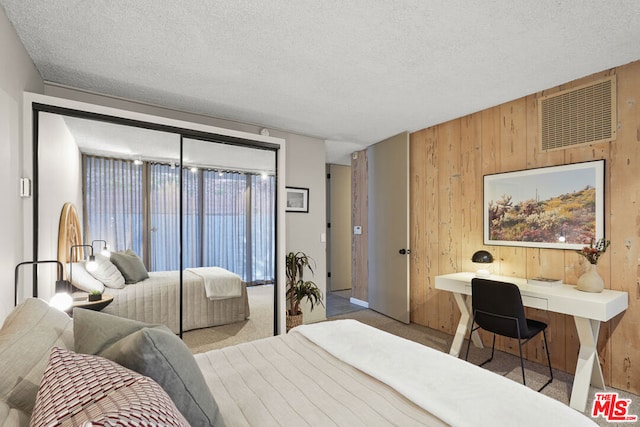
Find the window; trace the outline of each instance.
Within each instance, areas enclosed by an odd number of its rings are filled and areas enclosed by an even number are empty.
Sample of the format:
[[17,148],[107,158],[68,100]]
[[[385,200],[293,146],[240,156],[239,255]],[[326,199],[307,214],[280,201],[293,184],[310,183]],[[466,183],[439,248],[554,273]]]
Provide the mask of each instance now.
[[87,232],[87,241],[94,239],[103,239],[108,241],[113,248],[134,250],[139,256],[144,256],[145,252],[142,242],[143,222],[143,195],[142,168],[132,161],[85,156],[85,201],[84,208],[85,228]]
[[[274,279],[275,249],[275,176],[249,173],[184,168],[183,173],[183,267],[217,266],[233,271],[249,283],[272,283]],[[86,234],[91,239],[106,239],[114,250],[133,249],[144,259],[150,271],[179,270],[179,168],[172,165],[146,162],[137,166],[131,161],[85,156],[86,173],[85,180],[85,202]]]

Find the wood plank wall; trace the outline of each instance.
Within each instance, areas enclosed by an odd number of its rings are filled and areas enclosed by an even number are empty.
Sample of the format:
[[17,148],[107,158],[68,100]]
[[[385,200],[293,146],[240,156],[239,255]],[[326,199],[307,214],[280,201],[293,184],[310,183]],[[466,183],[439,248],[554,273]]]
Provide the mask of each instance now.
[[[482,178],[484,174],[558,165],[606,158],[605,186],[606,234],[612,244],[597,266],[608,288],[629,291],[629,308],[627,312],[602,325],[598,347],[606,384],[636,393],[640,391],[640,173],[640,62],[635,62],[536,94],[413,133],[411,141],[411,321],[453,334],[460,315],[450,293],[437,291],[434,282],[435,275],[472,270],[471,255],[478,249],[490,250],[498,261],[494,266],[494,273],[508,276],[531,277],[537,276],[562,277],[565,283],[575,283],[584,266],[582,257],[571,251],[491,246],[482,246]],[[617,74],[618,137],[615,141],[542,153],[538,145],[538,97],[599,79],[610,74]],[[564,315],[531,309],[528,315],[549,323],[549,344],[554,368],[573,373],[578,355],[578,340],[573,319]],[[544,351],[541,340],[526,346],[527,358],[544,364]],[[517,344],[507,338],[499,341],[500,349],[516,354]],[[490,345],[489,334],[482,338]]]
[[[413,133],[410,141],[411,171],[411,321],[452,334],[460,315],[450,293],[435,290],[435,275],[475,270],[469,259],[476,250],[487,249],[495,256],[494,273],[510,276],[531,277],[535,276],[562,277],[565,283],[575,283],[584,266],[582,257],[571,251],[491,246],[482,246],[482,178],[484,174],[602,159],[606,159],[605,187],[606,235],[613,242],[597,266],[608,288],[629,291],[629,310],[602,326],[598,345],[606,384],[635,393],[640,393],[640,61],[629,64]],[[615,141],[542,153],[538,145],[537,100],[540,96],[593,81],[611,74],[617,74],[618,135]],[[528,315],[549,323],[549,344],[554,368],[573,373],[578,355],[578,339],[572,317],[531,309]],[[355,190],[354,225],[358,222],[356,211],[366,206],[360,196],[366,193],[366,186],[356,181],[363,180],[360,160],[352,163]],[[544,364],[544,351],[541,342],[527,344],[527,358]],[[361,265],[354,265],[354,290],[363,298]],[[504,338],[498,343],[501,349],[515,353],[518,345]],[[354,263],[366,262],[366,258],[354,240]],[[490,345],[487,334],[484,338]]]

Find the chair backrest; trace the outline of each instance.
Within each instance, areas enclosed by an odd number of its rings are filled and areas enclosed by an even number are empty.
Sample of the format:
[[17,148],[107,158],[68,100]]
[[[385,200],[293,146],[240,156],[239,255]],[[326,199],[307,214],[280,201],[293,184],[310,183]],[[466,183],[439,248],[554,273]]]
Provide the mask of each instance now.
[[[475,278],[472,281],[472,308],[475,315],[475,322],[483,329],[503,336],[518,338],[518,326],[520,329],[520,338],[528,337],[529,334],[520,291],[517,285],[511,283]],[[518,319],[517,324],[514,319]]]

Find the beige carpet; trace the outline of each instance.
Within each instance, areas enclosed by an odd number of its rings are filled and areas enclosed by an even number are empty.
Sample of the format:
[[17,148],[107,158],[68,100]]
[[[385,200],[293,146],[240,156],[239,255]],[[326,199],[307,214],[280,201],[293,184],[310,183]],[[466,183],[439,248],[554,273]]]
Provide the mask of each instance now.
[[194,354],[258,339],[273,336],[273,298],[274,286],[268,285],[247,287],[250,310],[250,318],[244,321],[226,325],[189,331],[183,333],[183,340]]

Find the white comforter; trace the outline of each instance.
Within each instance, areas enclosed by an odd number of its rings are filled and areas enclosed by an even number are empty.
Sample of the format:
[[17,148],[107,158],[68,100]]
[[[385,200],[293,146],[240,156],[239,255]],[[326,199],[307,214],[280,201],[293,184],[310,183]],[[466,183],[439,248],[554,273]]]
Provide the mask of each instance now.
[[352,320],[340,320],[299,326],[295,330],[339,359],[355,367],[390,386],[413,402],[452,426],[495,426],[498,420],[507,420],[510,426],[595,426],[594,422],[566,405],[534,391],[516,382],[449,355]]
[[240,276],[223,268],[217,267],[201,267],[197,268],[187,268],[187,270],[203,279],[206,294],[208,298],[214,300],[240,297],[242,293],[242,281]]

